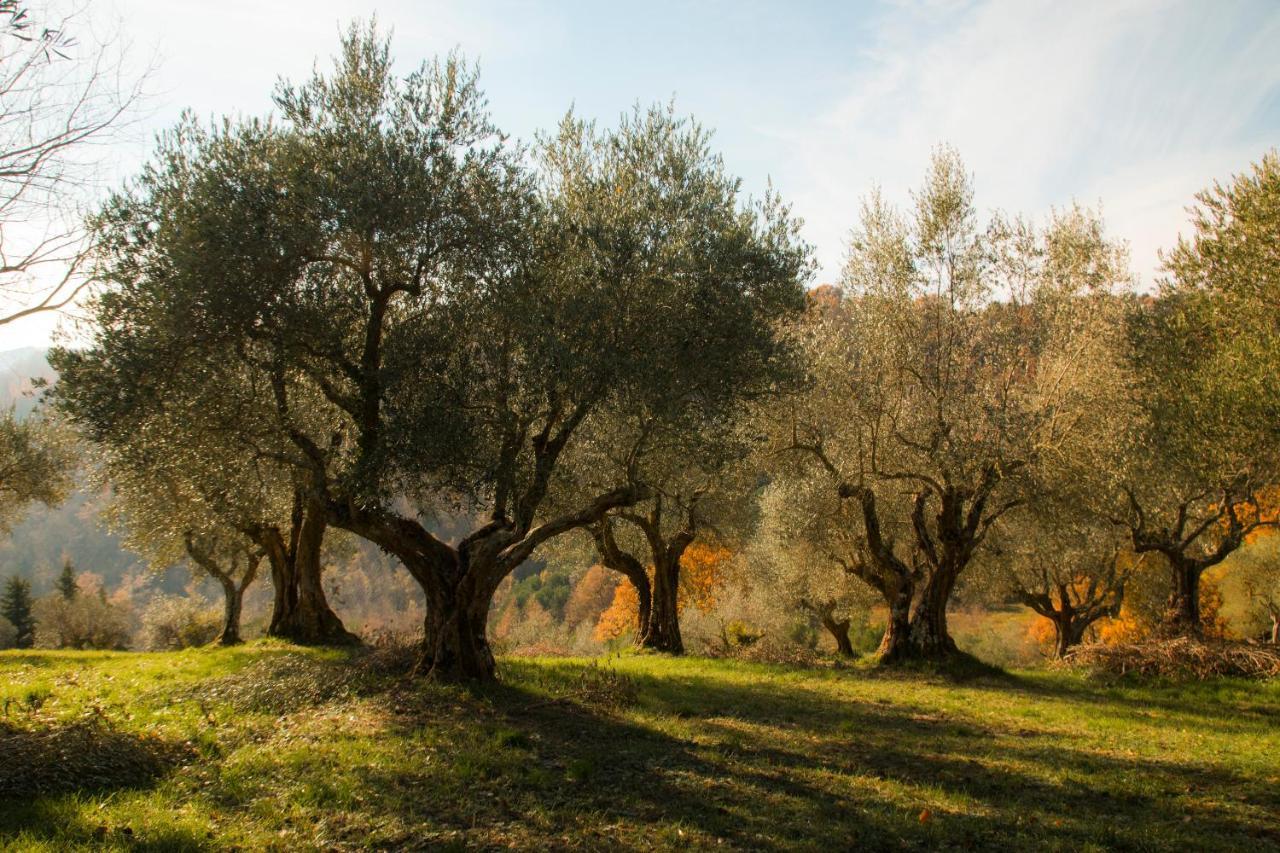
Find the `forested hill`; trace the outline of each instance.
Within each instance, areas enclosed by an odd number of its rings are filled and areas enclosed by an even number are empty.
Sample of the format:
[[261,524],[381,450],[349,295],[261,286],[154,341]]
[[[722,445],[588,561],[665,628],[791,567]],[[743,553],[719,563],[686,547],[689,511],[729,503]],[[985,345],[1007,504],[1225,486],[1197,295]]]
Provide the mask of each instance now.
[[[79,570],[99,574],[110,589],[118,586],[124,577],[141,564],[138,558],[121,547],[119,540],[105,529],[98,517],[99,496],[78,489],[61,505],[52,509],[39,505],[33,506],[8,536],[0,536],[0,576],[19,574],[31,580],[38,595],[47,591],[64,557],[70,557]],[[32,347],[0,351],[0,408],[13,408],[20,418],[30,412],[37,400],[31,392],[33,379],[55,380],[56,374],[46,359],[47,350]]]

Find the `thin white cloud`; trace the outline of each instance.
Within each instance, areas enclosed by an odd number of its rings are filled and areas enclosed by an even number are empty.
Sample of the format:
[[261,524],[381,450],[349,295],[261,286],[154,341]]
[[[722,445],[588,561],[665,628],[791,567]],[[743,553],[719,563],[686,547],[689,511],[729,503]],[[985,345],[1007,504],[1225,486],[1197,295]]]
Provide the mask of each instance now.
[[891,4],[885,9],[875,42],[863,48],[862,67],[845,98],[827,106],[808,126],[790,129],[793,155],[781,171],[819,249],[825,279],[837,277],[845,238],[856,217],[859,199],[875,184],[900,201],[918,183],[932,147],[942,141],[956,146],[976,176],[979,205],[1036,214],[1071,201],[1103,206],[1114,234],[1130,240],[1137,272],[1149,281],[1156,267],[1156,249],[1172,243],[1193,193],[1214,179],[1244,168],[1270,144],[1253,122],[1280,95],[1280,64],[1274,60],[1274,45],[1280,44],[1280,5],[1167,3],[1152,0],[1100,3],[1070,3],[991,0],[972,3]]

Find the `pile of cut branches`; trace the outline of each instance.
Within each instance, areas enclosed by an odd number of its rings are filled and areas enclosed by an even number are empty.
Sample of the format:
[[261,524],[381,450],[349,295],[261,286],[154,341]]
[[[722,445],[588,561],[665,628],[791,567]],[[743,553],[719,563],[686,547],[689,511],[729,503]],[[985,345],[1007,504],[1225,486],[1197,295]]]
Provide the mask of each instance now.
[[1253,643],[1180,637],[1125,644],[1089,644],[1076,647],[1063,661],[1066,666],[1083,669],[1099,674],[1165,678],[1181,680],[1205,680],[1217,677],[1234,677],[1256,679],[1280,677],[1280,647]]

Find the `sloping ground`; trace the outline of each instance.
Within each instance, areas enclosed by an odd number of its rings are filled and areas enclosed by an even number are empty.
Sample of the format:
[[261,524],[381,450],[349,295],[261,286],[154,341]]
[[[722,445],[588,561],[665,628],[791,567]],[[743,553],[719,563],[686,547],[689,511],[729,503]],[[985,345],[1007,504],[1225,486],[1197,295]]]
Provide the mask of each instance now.
[[[47,794],[14,781],[0,801],[0,836],[11,848],[61,850],[79,846],[164,849],[659,849],[672,848],[835,850],[840,849],[1280,849],[1280,684],[1223,681],[1168,687],[1096,685],[1070,673],[1025,673],[952,683],[935,678],[853,669],[795,670],[717,661],[629,656],[599,665],[579,660],[505,660],[502,685],[474,691],[401,682],[378,659],[265,645],[166,654],[0,653],[1,738],[50,738],[67,727],[90,725],[116,741],[87,740],[101,773],[74,790],[44,762]],[[126,759],[106,759],[115,742]]]

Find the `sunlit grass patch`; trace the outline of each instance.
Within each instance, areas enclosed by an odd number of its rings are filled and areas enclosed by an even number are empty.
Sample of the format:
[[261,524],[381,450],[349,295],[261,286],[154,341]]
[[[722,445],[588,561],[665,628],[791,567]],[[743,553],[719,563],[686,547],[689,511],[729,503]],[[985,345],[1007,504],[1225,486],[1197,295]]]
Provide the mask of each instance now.
[[10,722],[49,734],[89,713],[122,738],[182,745],[185,757],[126,783],[59,788],[0,799],[0,832],[18,849],[93,847],[344,849],[384,846],[654,849],[672,846],[761,849],[997,847],[1007,849],[1262,849],[1280,844],[1280,687],[1272,683],[1097,684],[1063,671],[987,675],[957,681],[934,674],[803,668],[628,654],[598,661],[559,658],[503,660],[501,683],[477,688],[424,684],[372,669],[356,654],[267,645],[157,655],[0,655]]

